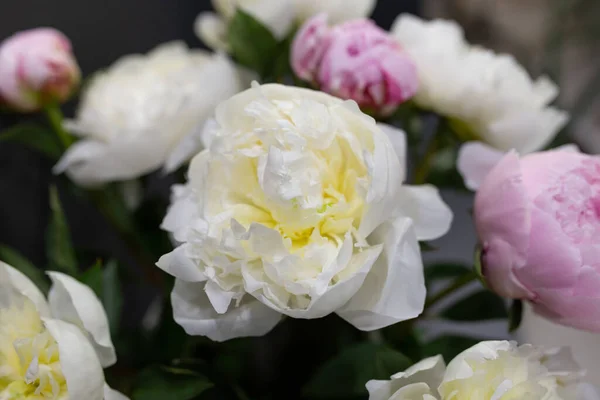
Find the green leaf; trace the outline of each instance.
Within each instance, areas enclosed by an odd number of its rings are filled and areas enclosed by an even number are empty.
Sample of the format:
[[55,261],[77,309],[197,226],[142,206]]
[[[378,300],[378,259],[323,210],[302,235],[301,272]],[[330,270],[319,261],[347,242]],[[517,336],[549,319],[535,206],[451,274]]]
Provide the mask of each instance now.
[[278,51],[278,42],[270,30],[249,14],[239,8],[229,24],[228,41],[233,56],[240,64],[250,68],[257,72],[263,78],[272,67]]
[[100,260],[97,260],[95,264],[91,267],[82,273],[79,277],[79,281],[84,284],[90,287],[99,298],[102,299],[103,278],[102,263]]
[[102,302],[108,318],[111,333],[114,337],[118,331],[121,314],[122,305],[123,301],[122,296],[116,261],[111,260],[103,267],[100,261],[80,275],[80,281],[90,287],[96,294]]
[[429,357],[441,354],[446,362],[449,362],[460,353],[480,342],[476,339],[458,336],[443,336],[428,343],[423,347],[424,357]]
[[375,379],[388,379],[393,374],[406,369],[411,365],[410,359],[398,352],[384,345],[370,342],[364,342],[348,348],[329,361],[319,369],[304,389],[304,394],[317,398],[345,398],[367,394],[365,385],[368,380]]
[[470,271],[468,267],[460,264],[449,262],[451,263],[442,263],[430,265],[425,267],[425,275],[426,283],[430,283],[435,280],[438,280],[456,278],[462,276]]
[[517,330],[521,324],[523,311],[523,304],[522,300],[515,299],[517,300],[513,300],[508,312],[509,326],[509,332],[513,332]]
[[483,272],[482,255],[483,249],[481,245],[477,244],[475,248],[474,255],[474,270],[478,278],[485,288],[487,285]]
[[103,282],[102,299],[104,307],[106,311],[112,335],[116,335],[118,331],[122,310],[123,300],[120,281],[118,273],[118,266],[116,260],[110,260],[105,266],[102,274]]
[[14,249],[4,245],[0,245],[0,260],[1,260],[15,268],[27,276],[30,280],[34,282],[41,291],[46,294],[48,293],[49,283],[47,278],[42,270],[38,268],[24,256]]
[[480,291],[459,301],[442,313],[442,317],[447,319],[459,321],[476,321],[494,319],[505,319],[508,317],[506,308],[503,299],[491,292],[487,291]]
[[429,252],[436,251],[439,249],[428,242],[422,241],[420,242],[419,243],[421,252]]
[[56,140],[55,136],[51,129],[36,123],[27,122],[27,123],[18,124],[0,133],[0,142],[8,142],[10,141],[20,143],[37,151],[40,152],[53,160],[57,160],[61,156],[62,152],[60,145]]
[[192,371],[165,367],[151,367],[141,372],[138,377],[137,384],[133,392],[132,400],[191,400],[213,386],[213,384],[205,377]]
[[73,276],[78,276],[78,267],[74,249],[72,245],[71,237],[68,226],[56,187],[52,186],[49,192],[49,197],[51,213],[50,221],[46,233],[46,252],[49,264],[49,269],[64,272]]

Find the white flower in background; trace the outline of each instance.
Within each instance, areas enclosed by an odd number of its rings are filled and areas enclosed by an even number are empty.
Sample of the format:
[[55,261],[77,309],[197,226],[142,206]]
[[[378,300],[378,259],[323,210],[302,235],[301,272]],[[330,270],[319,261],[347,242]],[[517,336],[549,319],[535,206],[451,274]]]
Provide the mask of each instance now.
[[130,55],[123,58],[105,71],[100,72],[95,76],[85,91],[75,119],[66,123],[66,128],[83,139],[73,145],[55,167],[56,174],[64,171],[78,184],[89,186],[111,181],[128,180],[150,172],[162,166],[168,171],[174,170],[190,156],[199,150],[197,137],[205,121],[214,111],[215,105],[244,88],[238,71],[235,66],[222,55],[211,55],[202,51],[189,49],[182,43],[175,42],[162,45],[146,55]]
[[202,12],[195,21],[195,31],[199,38],[208,46],[215,49],[228,50],[227,37],[228,23],[234,16],[237,8],[240,8],[251,15],[271,30],[277,39],[282,39],[293,29],[295,24],[299,24],[311,17],[323,13],[328,14],[330,22],[335,23],[366,17],[372,13],[377,0],[211,0],[217,13],[209,12]]
[[455,129],[471,140],[480,140],[501,151],[514,149],[523,154],[538,150],[550,142],[568,120],[568,113],[547,105],[559,94],[556,85],[545,76],[533,81],[524,68],[510,55],[497,54],[487,49],[471,45],[465,41],[462,28],[454,22],[442,20],[424,21],[411,15],[401,15],[395,22],[391,33],[413,58],[419,74],[420,85],[414,100],[421,107],[429,109],[449,118]]
[[596,390],[590,385],[580,382],[584,374],[565,348],[548,350],[527,345],[517,346],[515,342],[501,341],[482,342],[463,352],[453,359],[446,368],[441,356],[425,359],[403,372],[393,375],[389,381],[381,381],[373,380],[368,382],[369,400],[524,400],[596,400],[600,399]]
[[37,287],[20,272],[0,261],[0,399],[64,400],[68,399],[111,400],[124,400],[128,398],[106,386],[102,369],[116,363],[116,357],[109,333],[107,318],[101,303],[90,288],[63,274],[55,272],[50,273],[53,283],[47,302]]
[[423,311],[425,292],[422,262],[418,241],[437,238],[448,230],[453,215],[433,186],[413,187],[402,185],[405,173],[404,132],[376,125],[375,121],[361,112],[354,102],[346,102],[321,92],[279,85],[257,85],[220,105],[205,137],[207,148],[193,159],[188,173],[189,181],[185,186],[175,186],[172,205],[162,225],[181,245],[161,258],[156,265],[177,278],[172,297],[175,319],[189,334],[207,336],[214,340],[224,340],[235,337],[263,335],[274,327],[283,315],[295,318],[319,318],[334,312],[361,330],[372,330],[415,317]]

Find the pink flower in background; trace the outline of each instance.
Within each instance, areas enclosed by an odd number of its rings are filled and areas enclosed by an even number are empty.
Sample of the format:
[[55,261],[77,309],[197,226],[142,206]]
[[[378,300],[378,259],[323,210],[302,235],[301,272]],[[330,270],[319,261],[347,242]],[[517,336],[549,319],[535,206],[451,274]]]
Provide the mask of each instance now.
[[27,112],[34,111],[51,102],[62,102],[66,100],[80,81],[80,71],[72,52],[70,41],[59,31],[49,28],[38,28],[17,33],[0,43],[0,97],[9,107],[19,111]]
[[537,313],[556,322],[580,329],[600,332],[600,159],[573,151],[560,150],[529,154],[521,158],[513,151],[505,156],[484,179],[476,195],[474,212],[476,227],[483,249],[482,259],[483,273],[489,286],[502,296],[529,300]]
[[341,98],[355,100],[361,107],[381,115],[391,114],[398,105],[409,99],[416,93],[418,86],[418,77],[416,68],[409,56],[393,38],[371,21],[362,19],[347,22],[331,28],[327,24],[327,16],[319,15],[307,21],[298,32],[292,45],[291,64],[297,76],[304,80],[311,81],[324,91]]

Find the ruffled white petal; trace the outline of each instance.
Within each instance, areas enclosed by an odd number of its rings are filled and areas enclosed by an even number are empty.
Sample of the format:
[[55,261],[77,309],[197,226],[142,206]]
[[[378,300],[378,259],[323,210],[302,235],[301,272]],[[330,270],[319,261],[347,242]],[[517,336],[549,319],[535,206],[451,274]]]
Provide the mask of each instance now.
[[382,328],[398,322],[417,317],[423,310],[426,293],[423,268],[419,245],[410,219],[402,217],[378,227],[368,239],[372,243],[383,243],[383,253],[371,270],[361,288],[351,300],[337,311],[338,315],[359,329],[369,331]]
[[48,272],[53,284],[48,297],[53,317],[76,325],[82,328],[87,332],[103,368],[113,365],[116,361],[116,353],[111,338],[107,315],[101,302],[91,289],[69,276],[59,272]]
[[414,228],[418,240],[431,240],[436,239],[444,235],[449,231],[453,218],[453,213],[447,204],[443,201],[437,188],[432,185],[425,185],[415,186],[403,185],[399,191],[399,202],[402,215],[406,216],[412,219],[414,224]]
[[[22,294],[32,301],[41,317],[50,317],[50,310],[43,294],[31,280],[18,270],[7,264],[0,261],[0,290],[3,296],[11,296],[12,290]],[[7,301],[11,303],[10,297]]]
[[400,174],[401,181],[404,181],[406,177],[406,173],[405,169],[407,162],[407,141],[406,134],[403,130],[388,124],[378,123],[377,126],[386,134],[396,153],[398,157],[402,171]]
[[43,319],[44,325],[52,337],[56,340],[59,350],[60,365],[66,381],[70,399],[103,400],[104,396],[104,377],[101,365],[91,344],[82,331],[76,326],[66,322],[54,319]]
[[184,244],[178,247],[170,253],[163,255],[156,264],[161,269],[179,279],[189,282],[201,282],[206,280],[206,276],[202,273],[197,264],[190,259],[186,252],[188,245]]
[[[415,364],[404,372],[400,372],[392,376],[390,380],[372,380],[367,382],[366,386],[369,393],[369,400],[379,400],[404,399],[408,400],[417,399],[421,399],[424,394],[435,393],[444,376],[445,368],[445,364],[442,356],[434,356],[423,360]],[[418,395],[412,398],[413,393]]]
[[204,290],[204,283],[190,283],[177,279],[171,296],[175,321],[190,335],[198,335],[205,336],[215,341],[223,341],[240,337],[262,336],[270,331],[282,319],[280,314],[247,295],[238,306],[230,308],[225,314],[219,314],[215,311]]

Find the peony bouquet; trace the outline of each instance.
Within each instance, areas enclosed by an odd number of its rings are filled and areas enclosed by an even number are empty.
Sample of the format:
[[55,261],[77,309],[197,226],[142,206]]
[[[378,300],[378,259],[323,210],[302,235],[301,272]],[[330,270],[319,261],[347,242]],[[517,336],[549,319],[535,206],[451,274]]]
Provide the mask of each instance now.
[[[81,75],[70,40],[55,29],[41,28],[16,33],[0,42],[0,103],[4,113],[42,113],[47,118],[15,124],[0,134],[0,142],[13,141],[39,151],[53,163],[54,182],[48,193],[49,219],[45,235],[47,266],[40,268],[10,247],[0,245],[0,400],[363,399],[384,400],[596,400],[600,394],[566,347],[554,348],[512,341],[525,307],[554,323],[600,334],[600,158],[582,153],[575,145],[555,146],[555,138],[570,118],[567,112],[553,106],[559,87],[547,77],[534,78],[512,57],[469,43],[458,23],[400,14],[389,32],[369,19],[375,0],[214,0],[215,12],[198,15],[194,28],[210,51],[194,49],[181,42],[164,43],[145,54],[127,55],[88,78],[80,89]],[[76,228],[63,202],[96,207],[125,251],[106,254],[77,247]],[[470,221],[478,232],[473,261],[469,265],[443,260],[440,238],[449,233],[454,217]],[[474,193],[473,212],[451,210],[444,200],[447,191]],[[75,95],[79,105],[71,118],[64,118],[60,106]],[[494,320],[496,328],[480,334],[475,325]]]

